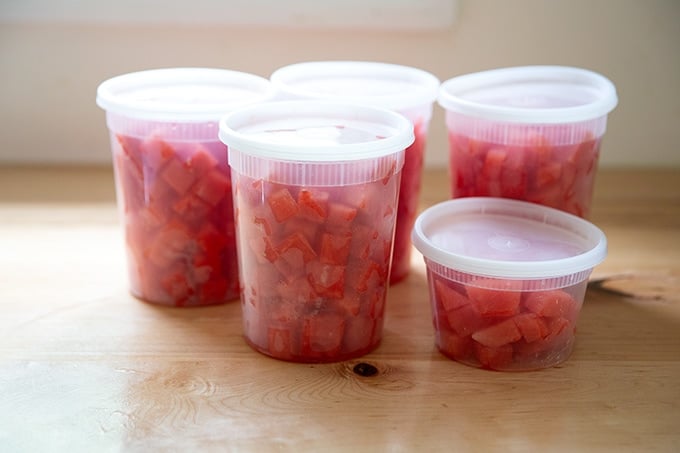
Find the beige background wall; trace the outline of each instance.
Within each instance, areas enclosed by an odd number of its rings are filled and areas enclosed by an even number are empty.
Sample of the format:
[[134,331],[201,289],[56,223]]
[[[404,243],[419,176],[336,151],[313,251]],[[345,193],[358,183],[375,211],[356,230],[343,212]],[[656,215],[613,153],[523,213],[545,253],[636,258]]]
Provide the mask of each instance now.
[[[610,119],[601,162],[602,166],[639,166],[680,165],[680,0],[459,0],[456,22],[446,30],[410,32],[405,31],[329,30],[222,26],[172,25],[113,25],[26,23],[0,23],[0,162],[21,163],[109,163],[110,159],[104,115],[94,103],[96,86],[103,80],[117,74],[156,67],[189,66],[213,66],[246,71],[267,77],[274,69],[293,62],[321,59],[377,60],[415,66],[430,71],[443,80],[460,74],[497,67],[530,64],[560,64],[584,67],[603,73],[616,84],[620,101]],[[436,105],[428,148],[427,165],[444,165],[448,156],[442,110]]]

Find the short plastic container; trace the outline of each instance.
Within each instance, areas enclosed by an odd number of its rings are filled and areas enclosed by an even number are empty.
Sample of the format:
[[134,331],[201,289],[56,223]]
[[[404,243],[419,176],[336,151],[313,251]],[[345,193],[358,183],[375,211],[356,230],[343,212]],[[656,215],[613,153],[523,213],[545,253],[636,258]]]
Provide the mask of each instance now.
[[313,101],[289,101],[263,104],[242,109],[224,118],[220,124],[220,138],[228,145],[237,220],[237,239],[242,290],[241,299],[245,339],[254,349],[275,358],[299,362],[332,362],[360,356],[373,350],[381,342],[400,177],[405,150],[414,140],[411,122],[392,111],[348,104]]
[[447,80],[441,86],[438,101],[446,110],[446,122],[449,133],[451,190],[452,197],[487,196],[518,199],[550,206],[585,218],[589,215],[602,138],[605,132],[608,113],[618,104],[615,86],[605,77],[585,69],[557,66],[528,66],[499,69],[464,75]]
[[243,105],[269,100],[273,93],[269,80],[251,74],[211,68],[172,68],[142,71],[114,77],[102,83],[97,90],[97,104],[106,111],[106,120],[110,133],[119,211],[124,225],[130,288],[133,295],[150,303],[172,306],[199,306],[225,303],[238,298],[239,288],[230,174],[227,162],[227,147],[218,139],[219,118],[230,110]]
[[409,275],[412,246],[410,236],[417,212],[427,135],[434,103],[441,82],[433,75],[417,68],[379,62],[357,61],[314,61],[289,65],[274,72],[270,79],[278,91],[280,98],[319,99],[354,102],[393,110],[407,117],[414,124],[415,141],[406,151],[400,190],[391,277],[391,283],[399,282]]
[[604,233],[588,221],[562,211],[523,201],[488,197],[470,197],[446,201],[428,208],[417,218],[413,233],[414,244],[425,258],[437,348],[445,355],[457,361],[471,366],[503,371],[524,371],[552,367],[565,361],[573,351],[577,322],[592,269],[606,257],[607,245]]

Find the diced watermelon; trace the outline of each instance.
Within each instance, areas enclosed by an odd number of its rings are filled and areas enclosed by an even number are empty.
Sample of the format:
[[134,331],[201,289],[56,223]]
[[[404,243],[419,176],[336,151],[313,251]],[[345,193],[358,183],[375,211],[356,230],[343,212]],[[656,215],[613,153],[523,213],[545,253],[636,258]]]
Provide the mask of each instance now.
[[352,231],[352,238],[350,252],[351,255],[361,260],[366,260],[374,256],[375,247],[380,234],[375,228],[365,225],[356,225]]
[[394,284],[406,278],[410,271],[411,265],[411,253],[412,249],[410,235],[417,215],[425,148],[427,128],[423,121],[417,121],[414,125],[415,142],[405,150],[404,164],[401,173],[399,196],[397,206],[397,215],[394,238],[390,283]]
[[172,204],[172,208],[175,213],[183,218],[184,222],[189,225],[199,227],[206,219],[211,211],[211,206],[200,198],[191,193],[187,193]]
[[202,225],[196,234],[196,241],[200,248],[205,252],[218,252],[224,248],[227,244],[224,233],[221,230],[211,223],[207,222]]
[[473,351],[473,342],[471,336],[461,336],[451,330],[445,329],[441,329],[437,334],[436,343],[441,352],[455,360],[466,361],[470,359]]
[[437,302],[441,304],[445,311],[452,311],[462,307],[463,306],[470,304],[470,300],[464,295],[452,288],[440,279],[434,279],[434,292]]
[[352,315],[347,317],[345,326],[342,349],[347,354],[355,355],[356,354],[363,354],[370,351],[376,345],[373,339],[376,328],[376,322],[371,318],[363,316],[356,316]]
[[186,170],[186,166],[176,158],[169,161],[164,167],[161,172],[161,177],[168,185],[174,189],[177,194],[182,195],[186,193],[196,180],[196,176]]
[[575,331],[574,324],[570,321],[564,318],[553,318],[546,321],[550,333],[543,338],[533,342],[518,342],[516,345],[516,361],[523,364],[526,368],[542,368],[544,362],[558,362],[564,359],[569,352],[573,343]]
[[490,348],[495,348],[515,342],[522,338],[522,334],[515,323],[514,319],[506,319],[498,323],[472,333],[472,338],[479,343]]
[[161,280],[161,284],[164,289],[175,302],[179,305],[184,305],[189,298],[193,294],[193,290],[191,287],[184,270],[180,268],[167,273],[165,277]]
[[[451,192],[452,197],[483,196],[497,196],[525,200],[550,206],[584,217],[589,214],[594,183],[594,178],[601,141],[588,134],[574,144],[551,144],[544,135],[530,131],[522,131],[511,137],[520,144],[507,145],[476,140],[458,133],[449,133],[450,154]],[[561,131],[555,130],[550,135],[560,136]]]
[[[361,309],[362,304],[362,300],[360,296],[355,292],[349,292],[349,294],[344,294],[344,297],[337,302],[337,306],[344,312],[351,316],[358,316]],[[361,319],[365,319],[365,317],[360,317]]]
[[375,291],[379,286],[384,285],[387,269],[376,262],[369,260],[353,262],[348,266],[348,283],[354,290],[360,293],[365,293],[369,291]]
[[320,252],[319,257],[322,264],[346,265],[348,260],[352,237],[348,235],[339,235],[327,233],[324,233],[321,238]]
[[230,178],[219,170],[212,170],[214,171],[209,171],[199,178],[193,190],[196,195],[210,205],[214,207],[226,197],[231,197],[231,183]]
[[145,171],[149,171],[149,174],[157,174],[169,161],[175,157],[175,152],[171,145],[166,142],[161,136],[154,134],[143,141],[142,147],[144,151],[143,155]]
[[115,137],[122,153],[121,155],[127,159],[141,175],[143,166],[142,161],[142,151],[140,148],[140,140],[133,137],[117,134]]
[[558,162],[549,162],[537,168],[535,178],[537,187],[542,189],[548,186],[559,184],[560,179],[562,172],[562,165]]
[[200,290],[200,294],[201,300],[219,300],[223,299],[229,287],[229,282],[224,278],[211,276],[211,277],[206,279],[201,285]]
[[270,223],[266,217],[258,217],[257,214],[254,218],[253,222],[257,225],[261,225],[264,233],[267,237],[272,235],[272,228]]
[[500,187],[501,196],[516,199],[523,199],[526,195],[528,183],[528,170],[526,167],[526,159],[524,155],[525,151],[522,149],[514,149],[507,154],[502,171],[500,183]]
[[549,290],[547,291],[540,291],[528,292],[523,303],[524,307],[529,311],[543,317],[561,317],[570,318],[578,308],[576,301],[567,292],[560,290]]
[[165,225],[153,239],[146,250],[146,254],[149,260],[159,267],[164,268],[169,266],[180,258],[189,256],[196,248],[196,243],[192,236],[191,232],[182,224],[176,221],[171,221]]
[[305,275],[288,281],[280,281],[276,283],[276,292],[281,298],[281,300],[303,305],[314,302],[321,299],[315,292]]
[[[207,174],[208,171],[218,168],[219,163],[217,159],[212,155],[210,151],[199,145],[189,157],[186,162],[187,169],[198,177]],[[224,148],[226,154],[226,145]],[[228,176],[227,172],[224,176]]]
[[295,248],[289,248],[279,254],[277,259],[273,263],[276,268],[283,277],[288,281],[296,280],[305,275],[304,257],[302,250]]
[[332,231],[345,232],[350,230],[353,222],[357,215],[357,209],[341,203],[329,202],[328,207],[327,228]]
[[380,343],[395,211],[389,219],[384,219],[385,207],[394,204],[385,202],[385,197],[396,200],[398,187],[393,177],[385,187],[380,181],[350,187],[354,194],[362,197],[348,196],[344,187],[315,187],[289,186],[264,180],[259,181],[234,173],[236,207],[243,222],[239,226],[239,240],[241,244],[241,272],[247,280],[243,297],[257,301],[252,309],[266,312],[260,324],[252,323],[261,329],[286,327],[290,338],[292,353],[280,346],[286,338],[276,330],[272,338],[279,345],[273,349],[255,340],[263,336],[261,332],[245,332],[246,336],[253,336],[249,343],[262,352],[278,358],[303,362],[324,362],[342,360],[370,351]]
[[474,349],[476,357],[482,367],[493,370],[503,370],[511,364],[513,360],[513,348],[511,344],[506,344],[496,348],[489,347],[476,342],[474,344]]
[[484,195],[498,197],[503,196],[503,188],[501,182],[501,178],[504,172],[504,164],[507,159],[507,151],[502,148],[490,148],[485,156],[481,174],[479,175],[485,183],[483,185],[486,189],[479,189],[484,191]]
[[328,215],[328,205],[329,193],[325,191],[313,191],[309,189],[301,189],[298,195],[299,214],[303,217],[317,223],[323,223],[326,219]]
[[122,196],[123,209],[125,213],[135,212],[144,207],[145,201],[145,184],[143,175],[134,162],[129,158],[122,154],[118,154],[115,159],[117,177],[119,189]]
[[459,336],[463,337],[468,336],[477,331],[489,325],[489,319],[485,319],[476,308],[474,304],[469,304],[452,311],[446,312],[446,317],[449,325]]
[[345,317],[334,313],[326,312],[307,317],[304,323],[303,344],[303,351],[313,356],[319,353],[334,355],[338,354],[342,345],[345,326]]
[[[469,298],[474,304],[481,316],[486,317],[503,317],[512,316],[518,313],[520,303],[522,282],[520,281],[507,280],[503,282],[502,289],[496,289],[497,283],[488,283],[483,279],[479,279],[466,285],[466,291]],[[487,286],[494,286],[490,288]]]
[[291,331],[287,328],[282,328],[268,327],[268,350],[272,355],[285,360],[291,360],[294,356],[291,338]]
[[299,250],[302,254],[303,262],[307,263],[316,258],[317,254],[304,235],[298,232],[296,232],[288,236],[277,245],[276,249],[279,254],[281,254],[291,249]]
[[533,313],[523,313],[514,317],[513,319],[522,336],[527,343],[531,343],[538,340],[544,339],[550,332],[549,328],[545,321],[540,317]]
[[282,223],[298,213],[298,205],[287,188],[282,188],[269,195],[267,202],[277,222]]
[[265,264],[267,261],[273,263],[278,259],[279,255],[270,238],[265,236],[262,237],[254,237],[249,240],[248,244],[254,256],[261,264]]
[[319,261],[313,261],[308,263],[306,268],[309,281],[316,293],[323,297],[331,299],[343,299],[344,295],[345,281],[345,266],[332,265],[320,263]]
[[293,235],[300,235],[310,244],[317,244],[317,237],[322,229],[317,223],[306,220],[300,216],[296,216],[286,220],[279,231],[279,235],[287,237]]

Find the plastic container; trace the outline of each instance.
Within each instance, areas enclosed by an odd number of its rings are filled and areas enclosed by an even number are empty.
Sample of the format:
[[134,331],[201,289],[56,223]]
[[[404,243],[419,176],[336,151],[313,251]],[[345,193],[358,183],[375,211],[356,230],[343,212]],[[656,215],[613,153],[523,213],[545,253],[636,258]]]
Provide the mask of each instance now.
[[414,244],[425,258],[434,325],[436,346],[444,355],[468,365],[500,371],[517,371],[541,369],[560,364],[568,358],[574,347],[576,325],[592,269],[604,259],[607,252],[606,237],[600,229],[583,219],[556,209],[522,201],[489,197],[471,197],[446,201],[428,208],[417,218],[413,233]]
[[199,306],[224,303],[238,298],[239,288],[230,174],[227,162],[227,147],[218,139],[219,118],[235,107],[271,99],[273,91],[269,81],[254,75],[226,70],[203,68],[170,68],[144,71],[122,75],[103,82],[98,88],[96,103],[106,111],[107,124],[110,132],[119,210],[124,224],[131,294],[150,303],[174,306]]
[[282,98],[319,99],[351,102],[370,105],[393,110],[407,117],[414,124],[415,141],[406,151],[400,190],[391,277],[391,284],[407,278],[409,272],[412,246],[410,236],[417,213],[426,140],[434,102],[437,96],[440,82],[434,75],[416,68],[386,63],[354,61],[315,61],[295,64],[281,68],[274,72],[270,78]]
[[446,122],[449,133],[451,189],[451,197],[486,196],[518,199],[550,206],[585,218],[589,216],[596,171],[608,113],[618,104],[615,86],[605,77],[584,69],[556,66],[528,66],[492,70],[456,77],[446,81],[441,86],[438,101],[446,110]]
[[237,220],[237,239],[242,287],[241,299],[245,340],[256,350],[278,359],[300,362],[332,362],[360,356],[374,349],[381,341],[397,207],[397,197],[405,150],[414,140],[411,122],[391,111],[347,104],[312,101],[289,101],[264,104],[242,109],[224,118],[220,124],[220,138],[228,145]]

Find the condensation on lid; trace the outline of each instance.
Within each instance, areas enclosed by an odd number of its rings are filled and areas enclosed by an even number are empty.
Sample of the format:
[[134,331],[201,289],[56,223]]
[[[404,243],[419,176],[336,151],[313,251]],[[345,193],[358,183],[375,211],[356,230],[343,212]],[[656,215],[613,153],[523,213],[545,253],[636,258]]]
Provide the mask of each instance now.
[[558,277],[591,269],[606,257],[606,239],[603,232],[589,222],[567,213],[528,202],[487,197],[471,197],[446,201],[429,208],[418,217],[413,233],[414,244],[424,256],[440,264],[459,271],[501,278],[539,278]]
[[266,79],[252,74],[235,71],[212,68],[168,68],[134,72],[111,78],[99,85],[97,92],[97,104],[108,112],[134,118],[163,121],[218,121],[221,116],[233,109],[254,103],[270,100],[274,93],[271,83]]

